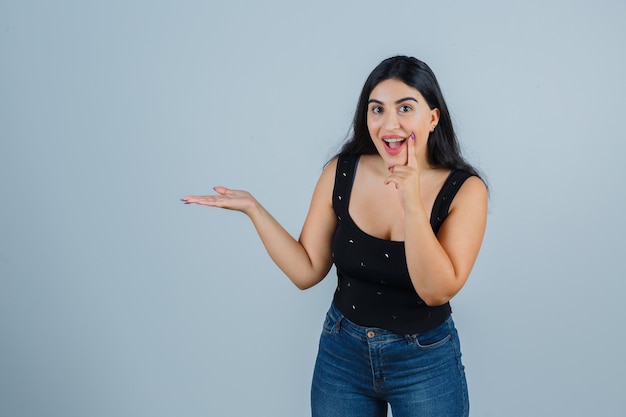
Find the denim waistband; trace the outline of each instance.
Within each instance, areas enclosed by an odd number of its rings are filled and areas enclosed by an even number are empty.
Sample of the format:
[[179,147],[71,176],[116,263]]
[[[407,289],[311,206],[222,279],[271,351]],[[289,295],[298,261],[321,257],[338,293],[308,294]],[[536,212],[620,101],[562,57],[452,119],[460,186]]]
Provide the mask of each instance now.
[[328,310],[328,317],[333,326],[333,331],[338,332],[344,332],[357,339],[370,342],[388,342],[405,340],[409,344],[413,343],[417,334],[398,334],[385,329],[374,327],[368,327],[357,325],[346,318],[336,306],[333,302]]

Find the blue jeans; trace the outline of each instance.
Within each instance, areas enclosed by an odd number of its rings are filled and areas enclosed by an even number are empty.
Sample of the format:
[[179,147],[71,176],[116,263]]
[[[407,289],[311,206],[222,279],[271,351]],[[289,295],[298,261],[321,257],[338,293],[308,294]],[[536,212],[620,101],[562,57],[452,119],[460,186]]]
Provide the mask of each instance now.
[[466,417],[469,413],[468,393],[457,333],[451,317],[435,328],[425,333],[414,335],[400,335],[381,329],[358,326],[344,317],[336,307],[332,304],[324,323],[314,373],[311,392],[312,417],[377,417],[386,416],[389,403],[394,417]]

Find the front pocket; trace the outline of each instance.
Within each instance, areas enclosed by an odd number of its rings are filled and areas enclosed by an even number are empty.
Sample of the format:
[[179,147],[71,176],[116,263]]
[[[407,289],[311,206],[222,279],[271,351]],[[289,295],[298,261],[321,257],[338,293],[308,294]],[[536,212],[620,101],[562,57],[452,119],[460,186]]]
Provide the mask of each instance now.
[[446,321],[435,328],[431,330],[421,334],[417,334],[414,338],[418,347],[425,349],[432,349],[443,345],[451,339],[452,335],[449,327]]

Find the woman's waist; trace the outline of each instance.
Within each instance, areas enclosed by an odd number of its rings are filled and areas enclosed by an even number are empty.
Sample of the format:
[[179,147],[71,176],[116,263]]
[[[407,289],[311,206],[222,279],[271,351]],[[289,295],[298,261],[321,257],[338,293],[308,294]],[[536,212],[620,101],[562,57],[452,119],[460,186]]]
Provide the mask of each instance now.
[[365,328],[378,328],[397,334],[413,334],[426,332],[439,325],[451,315],[451,309],[449,303],[440,306],[432,307],[425,304],[415,293],[411,294],[390,294],[390,291],[376,291],[372,294],[364,294],[357,291],[349,291],[344,288],[338,287],[333,300],[335,307],[351,322],[358,326]]

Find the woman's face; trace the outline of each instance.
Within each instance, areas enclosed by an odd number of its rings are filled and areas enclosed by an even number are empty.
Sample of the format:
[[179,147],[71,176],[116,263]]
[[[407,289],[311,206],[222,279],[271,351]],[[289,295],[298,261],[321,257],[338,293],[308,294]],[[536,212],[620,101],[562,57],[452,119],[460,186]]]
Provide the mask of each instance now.
[[407,164],[407,153],[408,145],[406,141],[413,132],[415,135],[416,151],[419,163],[426,163],[426,146],[429,134],[439,120],[439,109],[430,109],[426,101],[418,90],[397,79],[388,79],[377,84],[369,96],[367,115],[367,124],[370,135],[378,152],[388,166],[403,165]]

